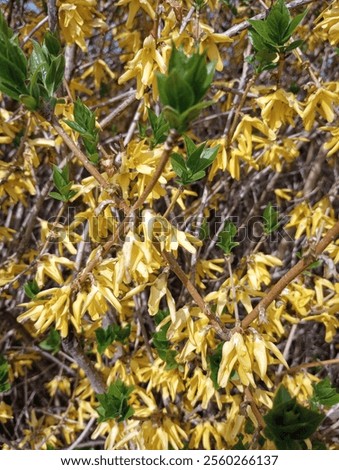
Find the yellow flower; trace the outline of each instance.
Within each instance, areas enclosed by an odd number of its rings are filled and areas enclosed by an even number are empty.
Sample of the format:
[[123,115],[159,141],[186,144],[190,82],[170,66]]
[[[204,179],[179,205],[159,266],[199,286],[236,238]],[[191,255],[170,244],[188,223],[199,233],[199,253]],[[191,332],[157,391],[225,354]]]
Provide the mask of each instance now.
[[55,328],[60,331],[61,337],[66,337],[68,333],[68,323],[70,316],[70,300],[71,290],[70,286],[66,286],[59,288],[54,288],[39,292],[36,297],[36,299],[28,303],[21,305],[29,307],[27,311],[18,317],[19,323],[29,319],[34,322],[34,326],[38,333],[43,333],[53,323],[55,323]]
[[83,80],[90,76],[94,76],[94,85],[96,90],[98,90],[102,83],[106,83],[109,79],[113,80],[115,77],[115,75],[110,69],[104,60],[98,59],[81,75],[81,79]]
[[329,157],[338,153],[339,151],[339,127],[323,127],[320,129],[330,132],[332,136],[333,137],[324,144],[324,149],[329,150],[327,154],[328,158]]
[[149,0],[119,0],[119,2],[115,5],[120,6],[129,5],[129,11],[126,26],[129,30],[132,27],[134,19],[140,8],[144,10],[149,17],[150,17],[153,21],[155,17],[155,13],[154,10],[151,5],[151,1]]
[[88,50],[84,39],[91,36],[93,28],[104,28],[106,25],[96,7],[97,3],[97,0],[73,0],[71,3],[63,0],[58,0],[59,22],[61,30],[67,44],[73,44],[75,43],[84,51]]
[[275,92],[264,96],[255,100],[261,109],[261,114],[264,121],[271,129],[276,130],[284,124],[295,125],[294,120],[296,115],[302,116],[302,111],[298,102],[294,94],[292,93],[287,93],[284,89],[280,89]]
[[11,406],[6,404],[4,401],[1,401],[0,404],[0,421],[1,423],[5,423],[9,420],[13,418],[13,414]]
[[[248,385],[256,386],[253,373],[256,373],[265,383],[267,387],[271,387],[273,384],[267,376],[267,367],[269,364],[276,363],[276,359],[272,358],[272,353],[278,360],[278,361],[288,368],[286,361],[277,347],[270,341],[266,339],[254,330],[245,334],[237,332],[233,334],[230,340],[224,343],[222,351],[222,358],[218,373],[218,384],[222,387],[226,387],[229,380],[236,383],[239,379],[241,385],[250,386]],[[234,370],[237,374],[232,378],[231,374]]]
[[315,28],[315,32],[320,34],[321,38],[325,34],[330,42],[334,46],[339,43],[339,2],[336,0],[327,8],[321,14],[316,20],[317,25]]
[[156,48],[155,40],[151,34],[144,41],[143,48],[138,51],[132,60],[127,63],[127,70],[119,79],[118,83],[121,84],[135,77],[137,81],[137,89],[136,98],[141,99],[144,93],[145,88],[152,85],[153,89],[153,94],[156,87],[155,71],[159,71],[165,74],[166,66],[164,59]]
[[329,313],[321,313],[323,314],[315,315],[311,315],[303,319],[303,320],[308,321],[314,321],[322,323],[325,327],[325,341],[330,344],[333,340],[338,330],[339,326],[339,322],[338,318],[334,315],[330,315]]
[[271,277],[267,268],[267,266],[272,267],[278,266],[282,266],[282,261],[278,258],[271,255],[267,255],[260,253],[256,253],[258,254],[250,255],[248,262],[247,279],[250,285],[254,289],[259,290],[262,283],[266,285],[269,285],[271,281]]
[[315,235],[318,228],[329,229],[333,226],[334,222],[333,218],[334,214],[329,201],[327,197],[325,197],[312,207],[308,203],[304,202],[299,203],[290,213],[291,218],[289,223],[285,225],[285,228],[296,227],[295,239],[300,238],[305,231],[307,238]]
[[339,96],[338,92],[334,92],[327,89],[325,83],[323,87],[319,88],[311,93],[308,97],[305,102],[306,106],[302,114],[305,130],[310,131],[314,123],[316,117],[316,113],[319,113],[322,118],[329,122],[333,122],[335,115],[334,106],[339,103]]

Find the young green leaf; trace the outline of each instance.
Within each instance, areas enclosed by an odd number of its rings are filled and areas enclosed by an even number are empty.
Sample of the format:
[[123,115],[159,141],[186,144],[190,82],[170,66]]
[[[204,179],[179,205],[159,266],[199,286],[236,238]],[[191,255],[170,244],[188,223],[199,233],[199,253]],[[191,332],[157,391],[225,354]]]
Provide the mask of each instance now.
[[[153,345],[156,349],[160,358],[166,363],[166,370],[177,369],[178,365],[175,359],[176,354],[177,356],[177,351],[170,349],[170,343],[167,339],[167,332],[171,322],[167,322],[159,331],[154,332],[152,337]],[[164,311],[164,314],[159,317],[159,311],[158,314],[158,318],[156,322],[160,323],[164,317],[168,316],[168,312]]]
[[31,299],[34,299],[39,292],[40,290],[36,280],[32,280],[34,281],[29,281],[24,284],[24,291],[27,296]]
[[10,385],[8,381],[9,373],[9,365],[7,361],[4,356],[0,354],[0,393],[2,393],[6,392],[10,389]]
[[53,355],[59,352],[61,345],[61,340],[60,335],[58,331],[54,329],[51,329],[46,339],[39,343],[40,348],[46,351],[51,352]]
[[268,235],[272,233],[276,230],[277,230],[279,226],[278,219],[278,213],[274,208],[270,202],[265,209],[263,213],[263,217],[264,221],[263,220],[264,231],[266,235]]
[[97,395],[97,398],[100,404],[100,406],[96,409],[99,416],[98,422],[103,422],[112,419],[117,419],[118,422],[120,422],[127,419],[133,415],[134,411],[132,407],[128,405],[128,400],[130,395],[133,390],[133,386],[127,387],[122,381],[118,379],[109,386],[107,393]]
[[331,407],[339,403],[339,394],[335,388],[333,388],[329,379],[327,378],[313,385],[313,395],[311,399],[311,403],[318,406],[322,405],[326,407]]
[[164,115],[170,127],[182,133],[186,130],[190,122],[198,116],[201,109],[210,105],[211,103],[201,103],[202,98],[204,97],[212,81],[215,67],[214,63],[206,64],[206,54],[195,53],[188,58],[181,49],[177,49],[173,44],[168,70],[168,75],[161,74],[157,74],[157,78],[160,100],[164,108]]
[[98,130],[96,127],[96,123],[95,114],[78,98],[74,105],[74,121],[64,120],[66,124],[81,135],[86,152],[89,158],[92,163],[97,164],[99,159],[99,155],[97,151],[97,148],[99,140],[99,135]]
[[220,387],[217,379],[218,377],[218,373],[220,365],[222,358],[222,353],[223,343],[220,343],[217,347],[214,353],[209,356],[208,359],[209,364],[210,368],[210,372],[211,378],[213,382],[214,387],[217,391]]
[[298,403],[294,397],[293,400],[285,387],[281,385],[278,390],[274,399],[272,409],[264,417],[266,427],[264,432],[266,437],[274,442],[277,448],[281,450],[296,449],[301,449],[303,440],[309,438],[316,430],[324,418],[324,415],[304,407]]
[[162,143],[166,140],[170,127],[168,123],[165,118],[164,114],[162,113],[158,116],[148,107],[148,117],[151,125],[153,137],[150,140],[151,148],[153,148],[157,145]]
[[109,346],[116,340],[124,343],[130,334],[130,324],[124,328],[116,324],[108,325],[107,329],[102,328],[98,328],[95,332],[98,345],[98,353],[103,354],[108,346]]
[[59,192],[53,192],[49,193],[50,197],[65,202],[70,200],[76,193],[76,191],[70,189],[73,183],[69,181],[69,173],[67,165],[63,170],[53,164],[53,181],[56,188]]
[[203,222],[199,230],[199,239],[203,241],[207,239],[210,236],[210,232],[209,225],[206,219],[204,218]]
[[237,233],[237,229],[235,225],[231,222],[227,221],[224,226],[224,230],[220,232],[219,236],[219,240],[217,244],[224,252],[226,255],[230,255],[230,254],[235,247],[239,245],[239,243],[234,241],[234,239]]

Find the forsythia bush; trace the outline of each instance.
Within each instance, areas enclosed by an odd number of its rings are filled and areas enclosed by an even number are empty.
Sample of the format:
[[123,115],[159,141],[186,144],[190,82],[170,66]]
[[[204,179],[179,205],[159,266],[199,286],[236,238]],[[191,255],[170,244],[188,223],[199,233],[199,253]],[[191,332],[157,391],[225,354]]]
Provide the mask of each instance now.
[[1,2],[0,31],[0,179],[1,216],[0,237],[2,259],[0,267],[0,443],[3,449],[339,449],[338,418],[338,338],[339,284],[335,264],[339,262],[338,221],[339,84],[338,79],[339,1],[300,0],[292,1],[201,0],[35,1]]

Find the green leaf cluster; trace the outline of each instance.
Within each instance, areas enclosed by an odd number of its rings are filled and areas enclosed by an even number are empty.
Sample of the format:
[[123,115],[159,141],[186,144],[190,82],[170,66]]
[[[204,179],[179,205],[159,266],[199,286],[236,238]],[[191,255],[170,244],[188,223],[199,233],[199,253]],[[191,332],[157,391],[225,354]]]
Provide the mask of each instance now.
[[313,395],[311,399],[311,404],[314,406],[318,406],[322,405],[329,408],[339,403],[339,394],[335,388],[333,388],[329,379],[330,378],[326,378],[318,383],[313,385]]
[[99,140],[99,133],[96,127],[96,121],[95,114],[78,98],[74,105],[74,121],[64,120],[67,125],[81,135],[83,142],[85,148],[90,161],[95,164],[97,164],[99,160],[99,155],[97,149],[98,144]]
[[324,415],[315,411],[298,404],[296,398],[292,398],[286,388],[281,385],[278,390],[274,399],[272,409],[264,417],[266,427],[264,432],[266,437],[274,442],[278,450],[300,450],[304,448],[303,441],[311,436],[316,430],[324,418]]
[[53,353],[51,354],[56,354],[59,352],[61,345],[61,340],[60,335],[58,331],[54,329],[51,329],[46,339],[39,343],[39,347],[44,350]]
[[186,136],[184,137],[187,156],[186,160],[179,153],[172,153],[171,158],[172,167],[178,176],[180,184],[187,185],[198,181],[204,177],[206,173],[206,169],[212,164],[218,152],[219,146],[211,148],[206,148],[206,142],[198,146],[196,146],[192,140]]
[[28,297],[31,299],[35,299],[36,295],[38,294],[40,290],[36,280],[32,280],[34,281],[29,281],[24,284],[24,291],[27,297]]
[[4,356],[0,354],[0,393],[4,393],[10,389],[10,385],[8,381],[9,364],[8,363]]
[[133,386],[126,386],[122,381],[118,379],[113,383],[109,387],[107,393],[101,394],[97,394],[97,398],[100,404],[96,411],[99,415],[98,421],[101,422],[106,421],[110,419],[117,419],[118,422],[120,422],[127,419],[133,415],[134,411],[132,407],[128,405],[128,400],[130,395],[134,388]]
[[148,116],[150,123],[152,131],[152,136],[150,140],[150,144],[151,150],[157,145],[162,143],[166,140],[168,133],[170,129],[170,126],[165,117],[163,112],[158,116],[148,107]]
[[190,56],[186,56],[184,52],[173,45],[172,51],[169,63],[168,74],[158,74],[157,77],[158,88],[161,102],[164,106],[164,115],[171,127],[181,133],[185,131],[191,121],[197,117],[202,109],[213,103],[211,102],[201,102],[210,86],[214,75],[215,63],[206,63],[206,54],[195,53]]
[[277,230],[279,226],[278,219],[278,213],[274,208],[270,202],[264,210],[263,215],[263,222],[264,232],[267,236]]
[[129,336],[131,329],[129,324],[124,328],[117,324],[110,324],[106,329],[102,328],[95,329],[95,333],[98,344],[98,353],[103,354],[107,347],[111,345],[114,341],[118,341],[124,343]]
[[65,202],[70,200],[76,193],[76,191],[70,189],[74,183],[71,181],[69,181],[69,171],[67,166],[62,169],[53,164],[53,181],[56,188],[59,192],[51,192],[49,195],[55,199]]
[[61,84],[64,76],[65,60],[61,50],[60,44],[56,36],[47,31],[42,46],[33,39],[33,50],[29,60],[29,91],[28,95],[21,96],[20,99],[29,110],[36,110],[42,107],[44,102],[49,103],[54,107],[56,100],[53,96]]
[[255,50],[255,55],[249,58],[249,62],[256,62],[258,72],[271,69],[277,67],[277,54],[287,53],[300,46],[304,42],[300,39],[289,44],[288,43],[292,35],[307,13],[307,10],[292,18],[284,0],[277,0],[270,10],[266,18],[262,20],[248,20],[251,26],[249,33],[251,41]]
[[12,30],[8,26],[2,13],[0,10],[0,91],[4,93],[13,99],[19,101],[21,94],[28,94],[28,90],[26,86],[26,82],[28,70],[27,60],[19,45],[18,38],[14,35]]
[[53,97],[62,82],[64,74],[65,60],[61,50],[60,44],[56,36],[47,31],[42,46],[32,39],[33,50],[28,60],[20,47],[20,46],[17,38],[7,24],[1,10],[0,13],[0,91],[6,94],[15,100],[23,103],[29,111],[43,111],[42,114],[46,114],[47,109],[53,110],[57,100]]
[[[153,345],[156,349],[160,358],[166,363],[166,370],[177,369],[178,365],[175,359],[176,354],[177,356],[177,351],[169,349],[171,345],[167,338],[167,332],[171,322],[167,322],[159,331],[154,332],[152,337],[153,339]],[[155,321],[158,326],[162,320],[168,316],[168,311],[164,311],[160,310],[155,316]]]
[[220,232],[218,240],[217,246],[221,248],[227,256],[230,255],[233,249],[234,248],[239,245],[239,243],[234,241],[235,236],[236,237],[237,233],[237,229],[235,225],[231,222],[227,221],[224,226],[224,230]]

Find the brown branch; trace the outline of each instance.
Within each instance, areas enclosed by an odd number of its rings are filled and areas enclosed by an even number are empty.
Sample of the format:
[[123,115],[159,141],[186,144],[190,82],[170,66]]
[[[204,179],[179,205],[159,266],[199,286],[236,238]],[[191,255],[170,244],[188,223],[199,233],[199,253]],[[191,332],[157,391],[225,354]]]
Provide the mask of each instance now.
[[183,284],[195,302],[209,320],[212,327],[223,340],[229,341],[231,337],[231,332],[226,328],[218,317],[213,313],[211,311],[195,287],[190,280],[186,275],[176,260],[171,253],[162,250],[161,254],[168,264],[169,264],[170,268]]
[[109,184],[99,172],[94,165],[91,164],[85,155],[77,146],[60,125],[55,118],[54,120],[53,118],[52,125],[54,129],[63,140],[64,142],[73,153],[81,162],[87,170],[98,182],[104,189],[110,189]]
[[255,402],[252,394],[250,390],[246,386],[244,393],[247,401],[248,401],[254,415],[257,420],[259,427],[259,431],[265,428],[265,422],[262,415],[259,410]]
[[54,33],[58,31],[58,12],[56,4],[56,0],[47,0],[48,20],[49,28],[52,33]]
[[290,368],[287,370],[282,371],[282,375],[286,375],[287,374],[289,375],[297,372],[303,369],[305,369],[322,366],[330,365],[339,364],[339,358],[334,358],[336,359],[323,360],[315,361],[308,363],[303,363]]
[[304,257],[292,268],[268,291],[265,296],[257,305],[242,321],[241,325],[243,329],[247,328],[259,315],[260,310],[266,310],[271,303],[276,299],[287,285],[291,282],[314,262],[317,257],[325,250],[327,246],[339,236],[339,222],[337,222],[332,229],[329,230],[323,238],[316,246],[313,253]]
[[93,389],[96,393],[103,394],[106,390],[106,385],[104,380],[102,376],[99,371],[95,369],[94,365],[82,349],[79,344],[74,335],[70,334],[68,337],[62,340],[63,349],[71,356],[80,368],[84,371],[86,376],[89,380]]
[[[236,35],[240,32],[246,29],[250,26],[249,22],[247,20],[240,23],[238,24],[225,31],[223,34],[228,37],[231,37]],[[311,3],[315,0],[295,0],[285,5],[290,9],[297,8],[297,7]],[[265,18],[266,12],[257,15],[251,18],[251,20],[260,20]]]

